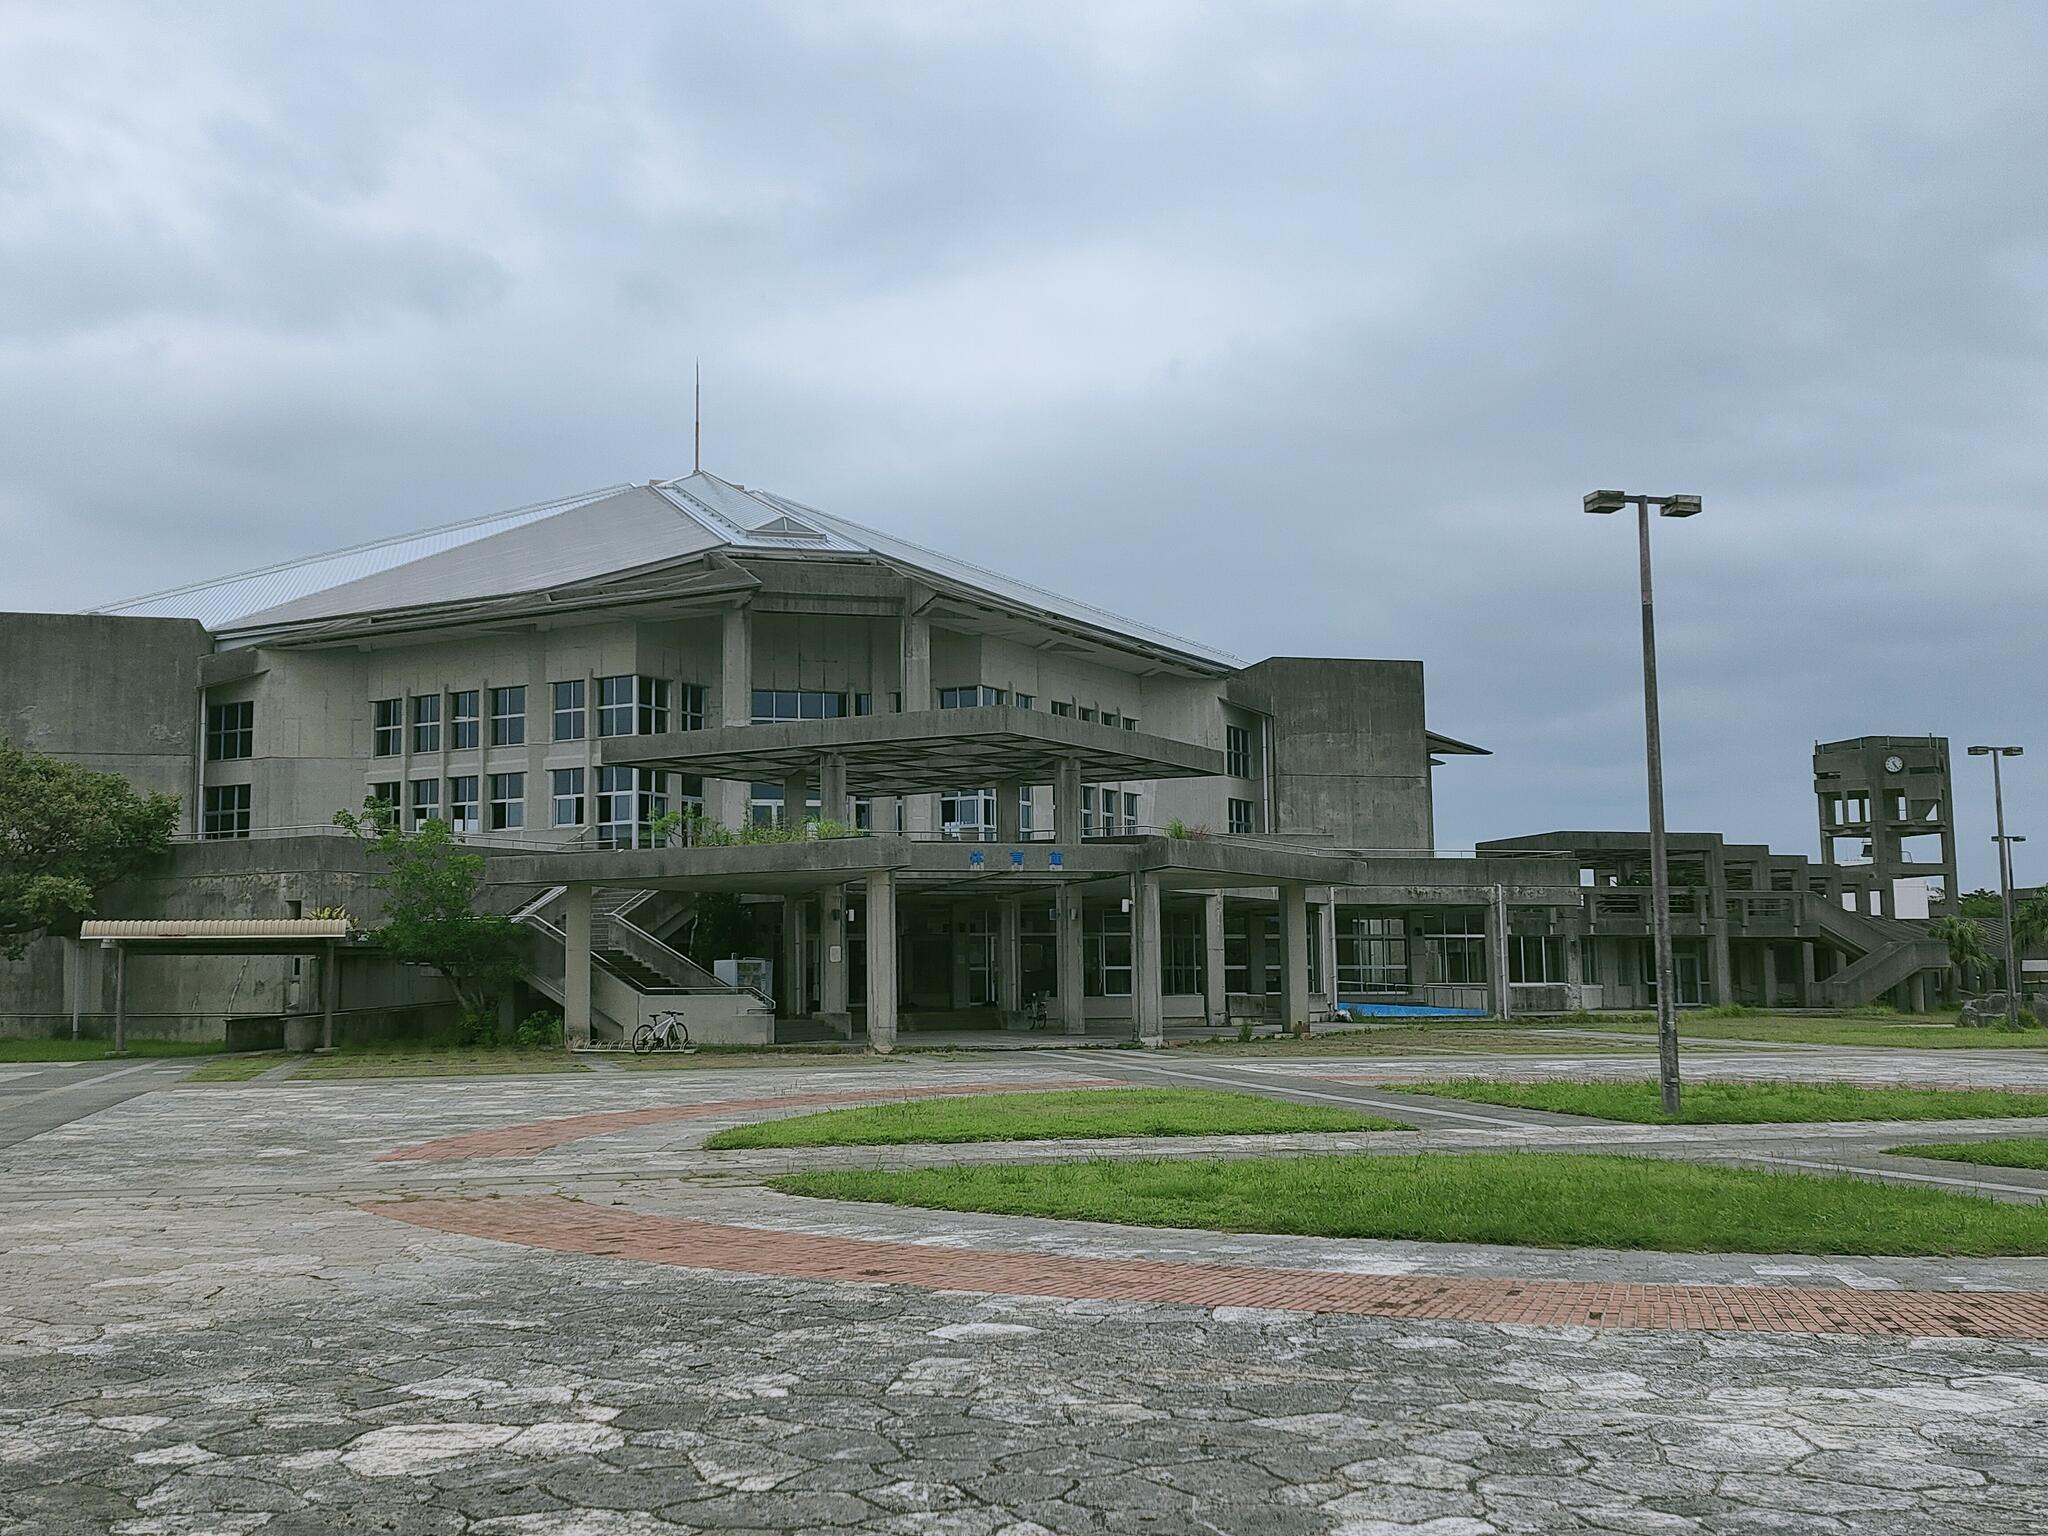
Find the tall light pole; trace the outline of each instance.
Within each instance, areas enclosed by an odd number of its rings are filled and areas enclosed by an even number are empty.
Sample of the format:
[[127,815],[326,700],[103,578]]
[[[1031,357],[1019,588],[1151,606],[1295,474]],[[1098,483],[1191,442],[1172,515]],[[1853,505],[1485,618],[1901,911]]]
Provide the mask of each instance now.
[[1674,967],[1669,905],[1669,889],[1656,658],[1650,535],[1650,508],[1654,506],[1664,517],[1683,518],[1699,515],[1702,507],[1699,495],[1650,496],[1603,489],[1584,496],[1584,512],[1608,516],[1633,505],[1638,513],[1641,613],[1654,944],[1657,987],[1656,1002],[1660,1087],[1664,1112],[1675,1117],[1681,1107]]
[[2009,1028],[2019,1030],[2019,995],[2021,979],[2018,969],[2014,931],[2014,907],[2011,842],[2026,840],[2022,837],[2007,837],[2003,815],[2001,758],[2022,756],[2024,748],[2014,745],[1972,745],[1967,749],[1970,756],[1989,756],[1993,770],[1996,829],[1995,841],[1998,845],[2004,930],[2004,945]]

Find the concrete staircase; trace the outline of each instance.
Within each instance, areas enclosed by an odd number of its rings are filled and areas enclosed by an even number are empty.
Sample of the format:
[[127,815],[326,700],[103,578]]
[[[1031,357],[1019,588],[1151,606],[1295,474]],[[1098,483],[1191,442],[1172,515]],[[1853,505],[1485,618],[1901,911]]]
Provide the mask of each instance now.
[[1855,1007],[1874,1002],[1921,971],[1944,971],[1950,963],[1946,946],[1912,922],[1849,911],[1824,896],[1809,895],[1806,899],[1806,922],[1857,958],[1816,985],[1816,1001],[1824,1006]]

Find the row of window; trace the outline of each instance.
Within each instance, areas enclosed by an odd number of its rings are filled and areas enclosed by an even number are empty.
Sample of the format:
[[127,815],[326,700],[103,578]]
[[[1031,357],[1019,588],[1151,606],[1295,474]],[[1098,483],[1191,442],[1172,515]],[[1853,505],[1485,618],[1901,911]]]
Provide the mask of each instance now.
[[[485,775],[458,775],[371,784],[369,796],[405,813],[412,827],[440,819],[459,832],[520,830],[527,825],[525,772]],[[601,844],[645,843],[649,826],[670,811],[679,780],[684,803],[703,803],[700,778],[629,767],[606,766],[595,770],[595,820]],[[592,825],[585,769],[574,767],[548,771],[550,825],[559,829]]]
[[[481,745],[487,701],[490,746],[521,746],[527,742],[527,688],[520,684],[483,690],[457,690],[442,694],[419,694],[406,697],[373,700],[373,756],[390,757],[403,755],[409,729],[411,752],[429,755],[443,750],[444,730],[448,751],[474,750]],[[672,685],[668,679],[628,674],[596,679],[596,724],[599,737],[661,734],[675,729],[694,730],[703,727],[705,691],[701,685]],[[551,740],[559,742],[585,740],[590,722],[587,681],[575,679],[550,684]]]

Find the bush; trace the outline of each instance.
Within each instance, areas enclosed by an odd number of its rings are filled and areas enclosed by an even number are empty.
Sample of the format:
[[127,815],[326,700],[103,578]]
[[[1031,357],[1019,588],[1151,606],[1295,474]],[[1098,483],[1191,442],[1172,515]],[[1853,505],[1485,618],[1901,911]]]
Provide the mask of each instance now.
[[536,1050],[561,1047],[564,1039],[564,1022],[561,1015],[549,1010],[536,1010],[520,1022],[515,1030],[514,1042],[521,1049]]
[[497,1043],[497,1021],[495,1015],[481,1011],[464,1011],[456,1028],[456,1044],[465,1047],[490,1047]]

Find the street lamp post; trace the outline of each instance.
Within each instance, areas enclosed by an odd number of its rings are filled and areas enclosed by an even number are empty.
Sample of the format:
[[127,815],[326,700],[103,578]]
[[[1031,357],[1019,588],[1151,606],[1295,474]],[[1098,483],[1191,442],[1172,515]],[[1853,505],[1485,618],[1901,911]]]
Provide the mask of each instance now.
[[2011,844],[2025,838],[2007,835],[2003,812],[2001,758],[2022,756],[2024,748],[2014,745],[1972,745],[1967,749],[1970,756],[1989,756],[1993,770],[1996,829],[1995,841],[1998,845],[2004,930],[2006,985],[2009,1028],[2019,1030],[2019,995],[2021,979],[2018,969],[2014,930],[2015,923]]
[[1584,496],[1584,512],[1609,516],[1632,504],[1637,509],[1638,519],[1645,731],[1647,767],[1660,1090],[1665,1113],[1675,1116],[1681,1107],[1674,967],[1669,904],[1669,887],[1657,675],[1650,537],[1650,508],[1654,506],[1664,517],[1683,518],[1698,515],[1702,508],[1698,495],[1650,496],[1603,489]]

